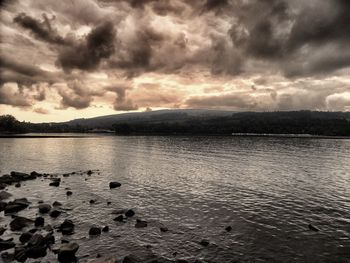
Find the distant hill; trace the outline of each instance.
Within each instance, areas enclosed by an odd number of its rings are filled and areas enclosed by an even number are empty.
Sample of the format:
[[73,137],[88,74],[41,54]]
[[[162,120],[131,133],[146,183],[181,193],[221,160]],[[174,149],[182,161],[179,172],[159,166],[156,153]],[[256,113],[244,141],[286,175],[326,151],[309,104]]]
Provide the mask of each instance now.
[[146,123],[163,122],[181,122],[190,119],[197,118],[199,119],[217,117],[230,116],[235,112],[231,111],[208,110],[194,109],[181,109],[177,110],[163,110],[144,112],[138,112],[118,114],[97,117],[93,118],[81,119],[77,119],[62,123],[68,125],[73,126],[78,125],[83,126],[89,128],[112,128],[113,125],[117,123],[141,123],[148,122]]
[[117,134],[127,135],[131,134],[136,135],[155,135],[159,134],[170,135],[176,134],[193,135],[220,135],[243,134],[298,134],[328,136],[350,136],[350,112],[327,112],[311,111],[255,112],[238,112],[228,111],[187,109],[189,110],[165,110],[145,112],[118,114],[85,119],[78,119],[61,123],[46,123],[36,124],[24,122],[20,122],[11,116],[0,116],[0,133],[51,132],[104,132],[113,131]]

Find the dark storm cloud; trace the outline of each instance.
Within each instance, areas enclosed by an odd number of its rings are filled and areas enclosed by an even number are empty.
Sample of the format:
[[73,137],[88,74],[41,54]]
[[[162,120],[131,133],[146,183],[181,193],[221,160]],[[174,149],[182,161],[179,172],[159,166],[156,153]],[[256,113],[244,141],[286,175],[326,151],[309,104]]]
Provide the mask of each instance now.
[[21,13],[14,18],[14,22],[20,25],[24,28],[30,30],[36,38],[46,41],[53,44],[64,44],[66,43],[65,39],[58,35],[56,31],[52,29],[50,22],[50,21],[47,16],[48,15],[43,14],[43,21],[41,21],[30,16],[26,15],[26,13]]
[[93,29],[87,36],[85,40],[81,43],[70,46],[65,47],[59,52],[58,59],[58,63],[64,70],[68,72],[75,68],[85,70],[92,70],[97,68],[100,63],[102,59],[108,58],[114,53],[115,49],[115,44],[114,44],[116,33],[112,22],[107,21]]

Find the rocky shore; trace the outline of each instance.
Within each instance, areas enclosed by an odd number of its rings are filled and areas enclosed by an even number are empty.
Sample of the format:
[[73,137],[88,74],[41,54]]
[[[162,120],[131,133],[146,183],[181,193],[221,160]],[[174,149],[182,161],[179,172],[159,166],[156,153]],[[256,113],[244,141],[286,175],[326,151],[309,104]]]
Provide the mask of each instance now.
[[[10,223],[6,225],[2,224],[3,220],[0,220],[0,236],[5,235],[10,238],[0,238],[0,251],[1,255],[0,259],[4,262],[42,262],[49,254],[53,254],[58,262],[77,262],[82,260],[86,262],[143,262],[143,260],[131,255],[127,255],[121,258],[108,255],[107,258],[100,254],[94,255],[84,255],[81,259],[76,255],[79,249],[79,244],[75,242],[69,241],[69,236],[74,235],[76,227],[74,221],[69,219],[65,209],[60,201],[54,200],[41,200],[34,204],[29,196],[13,199],[10,188],[14,187],[19,188],[27,181],[32,180],[40,180],[41,183],[47,184],[49,191],[51,187],[60,188],[61,182],[65,177],[76,176],[88,177],[100,172],[90,170],[76,172],[60,174],[55,174],[39,173],[34,171],[30,173],[16,172],[0,176],[0,211],[3,216],[10,219]],[[147,221],[137,218],[135,211],[131,209],[122,209],[112,212],[115,216],[111,223],[120,222],[122,223],[131,220],[135,221],[134,228],[143,228],[147,227]],[[109,233],[110,225],[97,225],[91,226],[86,236],[96,236]],[[35,208],[37,210],[35,218],[28,218],[20,215],[22,211]],[[106,187],[111,191],[115,191],[122,186],[120,182],[112,181]],[[73,190],[68,188],[62,188],[68,197],[74,194]],[[46,223],[49,218],[58,219],[57,224],[53,225]],[[93,205],[96,200],[91,199],[88,204]],[[152,262],[159,262],[159,259],[152,258]],[[112,202],[108,201],[106,205],[112,205]],[[162,231],[167,231],[166,227],[159,230]]]

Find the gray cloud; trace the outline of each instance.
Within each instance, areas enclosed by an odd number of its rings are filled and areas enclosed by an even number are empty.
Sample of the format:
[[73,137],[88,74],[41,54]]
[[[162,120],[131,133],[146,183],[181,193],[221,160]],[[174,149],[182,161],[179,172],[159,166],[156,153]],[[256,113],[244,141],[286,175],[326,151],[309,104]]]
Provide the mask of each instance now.
[[113,104],[114,109],[118,111],[124,111],[137,110],[139,106],[135,105],[131,99],[127,97],[127,91],[131,89],[129,86],[113,86],[111,87],[106,87],[105,90],[108,91],[115,93],[117,96]]

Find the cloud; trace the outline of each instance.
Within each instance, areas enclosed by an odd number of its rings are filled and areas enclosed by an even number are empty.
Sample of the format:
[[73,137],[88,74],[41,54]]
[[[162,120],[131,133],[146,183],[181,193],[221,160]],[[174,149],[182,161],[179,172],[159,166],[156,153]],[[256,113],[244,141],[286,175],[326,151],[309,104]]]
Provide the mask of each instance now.
[[113,104],[114,109],[118,111],[126,111],[137,110],[139,106],[135,105],[134,105],[133,101],[129,98],[127,96],[127,91],[131,89],[131,87],[127,86],[112,86],[110,87],[106,87],[105,90],[108,91],[115,93],[117,95],[115,100]]
[[29,30],[33,33],[36,38],[46,41],[52,44],[58,44],[62,45],[68,43],[65,39],[58,35],[56,31],[51,27],[51,24],[49,19],[46,14],[43,14],[43,21],[40,21],[27,15],[25,15],[27,14],[23,12],[19,14],[14,18],[14,22],[19,24],[20,25],[24,28]]
[[49,110],[39,107],[38,108],[34,108],[33,111],[37,113],[46,115],[50,113]]
[[66,72],[70,72],[73,69],[91,70],[96,69],[99,65],[102,59],[108,58],[114,53],[115,49],[114,41],[116,34],[113,24],[109,21],[108,21],[96,27],[87,35],[85,40],[81,43],[76,44],[72,46],[68,46],[60,50],[57,62]]
[[30,98],[26,92],[21,88],[15,86],[5,85],[0,87],[0,104],[9,105],[19,107],[28,107],[32,106],[32,102]]

